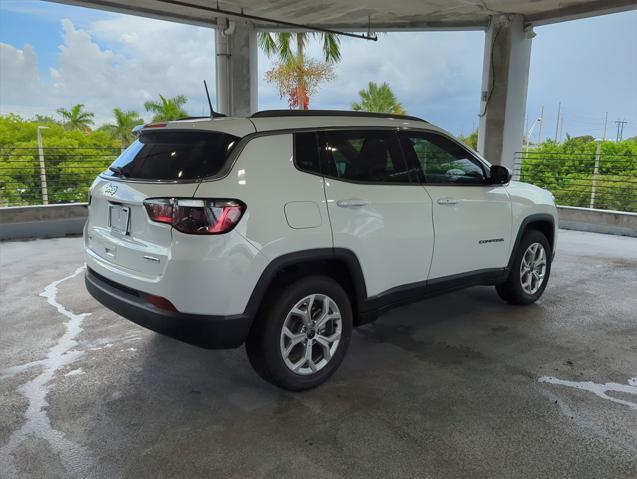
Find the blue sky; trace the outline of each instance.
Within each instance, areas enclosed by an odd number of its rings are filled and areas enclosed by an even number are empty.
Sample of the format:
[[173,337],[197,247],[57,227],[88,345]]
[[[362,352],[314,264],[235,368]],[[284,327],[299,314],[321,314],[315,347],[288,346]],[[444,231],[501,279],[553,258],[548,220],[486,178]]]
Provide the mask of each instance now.
[[[115,106],[143,111],[143,102],[161,93],[167,95],[186,94],[189,98],[188,109],[191,114],[202,114],[207,110],[200,82],[204,77],[214,86],[214,32],[209,29],[33,0],[0,0],[0,113],[16,112],[28,116],[53,113],[56,108],[81,102],[97,114],[98,123],[109,121],[111,109]],[[533,42],[527,109],[530,122],[536,119],[544,105],[543,137],[554,137],[558,102],[562,104],[565,134],[602,136],[605,112],[609,114],[608,137],[615,138],[617,118],[628,120],[623,137],[637,136],[637,11],[538,27]],[[348,108],[368,81],[388,81],[410,114],[421,116],[455,133],[468,133],[477,122],[484,37],[484,32],[385,33],[377,43],[345,38],[342,43],[343,61],[335,68],[336,80],[323,86],[310,103],[313,108]],[[279,99],[276,89],[262,80],[272,61],[259,55],[259,108],[286,108],[285,100]],[[318,55],[318,45],[312,45],[310,52]]]

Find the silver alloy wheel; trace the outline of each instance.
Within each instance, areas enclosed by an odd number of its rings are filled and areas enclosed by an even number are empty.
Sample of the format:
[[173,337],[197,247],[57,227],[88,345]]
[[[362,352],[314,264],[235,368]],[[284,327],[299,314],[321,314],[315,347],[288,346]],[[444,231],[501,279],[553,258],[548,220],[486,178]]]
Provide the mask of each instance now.
[[529,295],[534,295],[541,287],[545,279],[547,264],[547,257],[545,249],[542,244],[535,242],[528,247],[523,256],[520,267],[520,278],[521,286],[524,292]]
[[285,364],[292,372],[301,375],[315,374],[327,365],[335,353],[339,345],[342,331],[342,323],[341,314],[336,302],[328,296],[321,294],[313,294],[305,297],[295,304],[288,314],[283,324],[280,339],[280,351]]

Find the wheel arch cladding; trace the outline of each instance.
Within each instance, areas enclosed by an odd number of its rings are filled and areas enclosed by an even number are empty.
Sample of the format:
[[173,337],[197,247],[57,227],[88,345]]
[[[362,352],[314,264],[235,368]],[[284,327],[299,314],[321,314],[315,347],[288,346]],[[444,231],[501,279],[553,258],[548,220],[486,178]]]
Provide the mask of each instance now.
[[554,249],[554,240],[555,236],[554,225],[554,221],[549,221],[545,219],[543,220],[536,220],[532,221],[526,225],[525,232],[532,229],[537,230],[544,234],[548,241],[552,252]]
[[[530,230],[537,230],[545,235],[551,248],[551,253],[553,253],[555,248],[555,220],[552,215],[545,213],[539,213],[527,216],[521,223],[511,252],[508,264],[508,269],[510,270],[518,248],[521,241],[525,233]],[[550,254],[551,258],[554,254]]]
[[248,302],[245,312],[252,319],[253,325],[266,298],[266,291],[275,286],[285,286],[291,283],[300,276],[311,274],[325,275],[333,279],[341,285],[350,298],[355,326],[360,309],[367,297],[365,282],[361,267],[357,257],[351,250],[340,248],[320,248],[289,253],[276,258],[271,261],[261,275]]

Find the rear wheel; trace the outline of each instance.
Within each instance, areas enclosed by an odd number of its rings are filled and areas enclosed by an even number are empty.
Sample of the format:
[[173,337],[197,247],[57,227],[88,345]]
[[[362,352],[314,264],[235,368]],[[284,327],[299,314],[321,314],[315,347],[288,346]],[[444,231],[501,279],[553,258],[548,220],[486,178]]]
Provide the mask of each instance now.
[[276,296],[266,303],[262,316],[249,335],[246,348],[250,362],[259,375],[268,382],[288,390],[297,391],[313,388],[325,382],[335,371],[343,360],[350,341],[352,328],[352,312],[348,296],[338,283],[328,277],[316,276],[300,280],[278,291],[271,291]]
[[544,234],[536,230],[530,230],[523,237],[515,254],[511,270],[506,281],[496,286],[497,291],[501,298],[512,304],[525,305],[535,302],[543,293],[549,278],[551,265],[550,258],[551,251],[549,243]]

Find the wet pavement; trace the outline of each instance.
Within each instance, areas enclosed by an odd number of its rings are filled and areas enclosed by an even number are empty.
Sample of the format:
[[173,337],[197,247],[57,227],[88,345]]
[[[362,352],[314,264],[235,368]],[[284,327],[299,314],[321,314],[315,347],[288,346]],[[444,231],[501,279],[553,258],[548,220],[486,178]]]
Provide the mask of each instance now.
[[540,302],[528,307],[512,307],[499,300],[492,287],[476,287],[397,309],[355,332],[349,352],[338,373],[321,388],[300,394],[281,391],[261,381],[251,369],[243,349],[208,352],[147,331],[100,307],[84,289],[80,238],[0,243],[0,477],[449,477],[637,477],[637,239],[560,230],[557,256],[548,288]]

